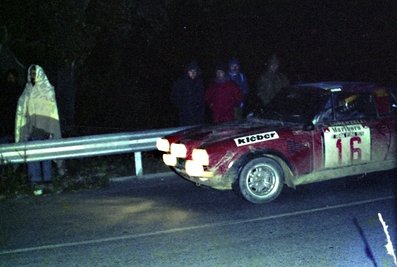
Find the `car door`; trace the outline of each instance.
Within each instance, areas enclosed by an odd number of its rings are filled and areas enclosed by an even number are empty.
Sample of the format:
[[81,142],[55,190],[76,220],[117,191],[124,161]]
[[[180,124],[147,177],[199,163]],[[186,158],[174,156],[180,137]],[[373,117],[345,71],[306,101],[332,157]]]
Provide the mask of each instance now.
[[[397,110],[396,91],[393,95],[393,90],[381,87],[374,91],[374,97],[377,110],[379,117],[377,121],[374,125],[375,130],[379,136],[376,144],[375,142],[373,147],[374,153],[381,160],[396,160],[397,154],[396,140],[397,136],[397,125],[396,120],[397,114]],[[380,141],[383,139],[388,139],[387,146]],[[386,155],[383,153],[386,152]]]
[[339,167],[343,167],[364,164],[369,162],[382,160],[387,153],[387,149],[390,139],[390,133],[380,121],[376,119],[376,111],[374,101],[372,95],[368,93],[351,93],[339,92],[334,95],[334,102],[333,117],[329,124],[322,127],[323,153],[323,165],[325,169]]
[[347,124],[337,123],[331,126],[323,128],[324,152],[324,168],[330,168],[346,166],[354,164],[362,164],[371,161],[371,132],[369,127],[361,123]]

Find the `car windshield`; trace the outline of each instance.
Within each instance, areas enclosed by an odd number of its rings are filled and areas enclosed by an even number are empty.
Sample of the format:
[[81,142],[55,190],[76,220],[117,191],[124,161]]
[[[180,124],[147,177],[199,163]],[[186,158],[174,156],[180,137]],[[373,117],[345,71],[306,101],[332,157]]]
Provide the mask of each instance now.
[[323,108],[326,102],[330,97],[330,93],[319,89],[308,87],[286,87],[281,90],[273,99],[256,117],[265,119],[280,120],[285,122],[306,123],[312,121],[316,114],[318,114]]

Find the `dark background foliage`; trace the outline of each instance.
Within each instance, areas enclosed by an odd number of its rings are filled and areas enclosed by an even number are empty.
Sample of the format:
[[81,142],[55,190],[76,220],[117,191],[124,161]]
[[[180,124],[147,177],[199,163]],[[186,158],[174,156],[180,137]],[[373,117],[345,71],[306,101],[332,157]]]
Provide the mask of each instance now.
[[[265,67],[266,59],[273,53],[277,53],[281,59],[281,69],[292,81],[349,80],[372,81],[393,85],[397,83],[396,43],[397,37],[397,5],[394,0],[362,1],[268,0],[195,1],[165,0],[71,0],[67,1],[1,0],[0,19],[1,34],[0,69],[2,73],[13,64],[19,66],[22,78],[26,76],[26,68],[33,63],[42,65],[56,88],[64,127],[68,131],[64,134],[75,135],[90,133],[112,132],[175,126],[177,122],[174,108],[170,106],[169,99],[170,87],[182,72],[184,63],[196,58],[202,69],[202,75],[207,84],[212,77],[215,62],[235,56],[240,59],[243,71],[247,74],[251,88],[255,87],[256,80]],[[25,68],[12,61],[12,57],[16,58]]]

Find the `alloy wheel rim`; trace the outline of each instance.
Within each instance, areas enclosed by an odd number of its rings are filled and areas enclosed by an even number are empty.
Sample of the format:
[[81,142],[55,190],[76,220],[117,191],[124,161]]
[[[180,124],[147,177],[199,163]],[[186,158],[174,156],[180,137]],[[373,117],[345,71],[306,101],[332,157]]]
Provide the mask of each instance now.
[[273,166],[266,164],[261,163],[256,165],[248,172],[246,181],[247,187],[252,194],[262,197],[266,196],[272,192],[276,187],[278,179],[277,178],[277,173]]

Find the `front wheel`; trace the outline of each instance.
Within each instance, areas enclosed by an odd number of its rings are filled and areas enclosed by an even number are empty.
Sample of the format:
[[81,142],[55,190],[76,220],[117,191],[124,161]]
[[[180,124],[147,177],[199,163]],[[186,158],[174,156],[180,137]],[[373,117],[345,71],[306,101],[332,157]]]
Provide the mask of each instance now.
[[284,182],[284,177],[283,172],[279,164],[272,159],[264,157],[260,157],[251,160],[244,165],[238,177],[238,189],[243,197],[250,202],[258,204],[270,202],[276,198],[281,192]]

